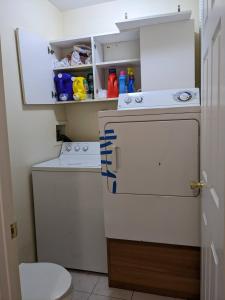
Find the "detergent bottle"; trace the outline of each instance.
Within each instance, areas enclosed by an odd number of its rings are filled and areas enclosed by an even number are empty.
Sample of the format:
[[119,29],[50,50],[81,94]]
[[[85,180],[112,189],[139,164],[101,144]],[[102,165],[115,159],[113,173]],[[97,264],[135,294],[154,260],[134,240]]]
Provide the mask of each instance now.
[[116,73],[116,69],[109,69],[108,83],[107,98],[117,98],[119,94],[118,86],[118,82]]
[[128,68],[128,93],[132,93],[135,92],[135,79],[134,72],[133,68]]
[[71,75],[66,73],[60,73],[56,75],[54,79],[56,89],[58,100],[59,101],[66,101],[73,100],[73,91],[72,84]]
[[74,100],[81,101],[81,100],[85,100],[87,96],[87,80],[83,77],[77,77],[73,78],[73,96]]
[[121,72],[120,70],[119,83],[119,92],[120,94],[127,93],[127,79],[126,72],[122,70]]
[[89,98],[95,99],[94,98],[94,87],[93,78],[93,74],[91,73],[90,72],[87,76],[88,88],[88,92]]

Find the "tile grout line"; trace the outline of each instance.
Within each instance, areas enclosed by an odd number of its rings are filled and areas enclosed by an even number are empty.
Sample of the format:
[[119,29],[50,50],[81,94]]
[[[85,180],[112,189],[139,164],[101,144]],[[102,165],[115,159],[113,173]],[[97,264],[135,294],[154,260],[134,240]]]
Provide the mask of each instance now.
[[91,295],[95,294],[94,293],[94,291],[101,278],[101,277],[100,275],[96,282],[92,290],[88,299],[90,299]]
[[[94,295],[102,297],[105,297],[117,300],[124,300],[126,299],[116,297],[106,296],[99,293],[96,293],[95,295],[94,291],[97,285],[98,284],[102,277],[106,277],[103,275],[104,276],[99,276],[99,277],[94,287],[93,288],[92,292],[91,293],[88,298],[89,300],[91,296]],[[133,295],[134,291],[130,291],[132,292],[130,300],[132,300]],[[106,276],[108,280],[108,276],[106,274]]]

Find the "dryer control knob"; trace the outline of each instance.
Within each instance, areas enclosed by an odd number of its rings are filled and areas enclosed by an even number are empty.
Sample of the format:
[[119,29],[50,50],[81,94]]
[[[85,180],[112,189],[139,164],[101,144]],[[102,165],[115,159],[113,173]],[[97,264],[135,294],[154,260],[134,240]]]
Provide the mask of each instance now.
[[74,149],[76,152],[80,151],[80,146],[78,145],[77,144],[74,148]]
[[65,149],[68,153],[69,152],[72,150],[72,145],[71,144],[67,144]]
[[135,102],[138,103],[142,103],[143,101],[143,97],[137,97],[136,99],[135,97]]
[[124,101],[126,104],[130,104],[132,102],[132,98],[130,97],[126,97],[124,100]]
[[192,96],[190,92],[184,92],[180,93],[180,95],[178,96],[178,100],[183,101],[188,101],[192,99]]
[[87,152],[89,148],[88,147],[86,144],[85,146],[83,146],[82,150],[85,152]]

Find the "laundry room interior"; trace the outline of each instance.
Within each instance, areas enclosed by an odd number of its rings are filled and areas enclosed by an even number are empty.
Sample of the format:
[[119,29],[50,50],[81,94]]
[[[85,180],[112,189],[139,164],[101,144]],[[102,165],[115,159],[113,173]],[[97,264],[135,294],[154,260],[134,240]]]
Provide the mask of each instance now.
[[221,54],[225,47],[225,7],[221,0],[36,0],[1,0],[0,7],[0,114],[2,132],[0,152],[3,191],[0,200],[2,210],[0,240],[4,246],[0,251],[0,263],[4,261],[5,268],[0,281],[0,300],[193,300],[223,300],[225,292],[221,265],[224,261],[224,223],[223,154],[225,143],[222,138],[224,91],[220,84],[225,73],[219,71],[225,64]]

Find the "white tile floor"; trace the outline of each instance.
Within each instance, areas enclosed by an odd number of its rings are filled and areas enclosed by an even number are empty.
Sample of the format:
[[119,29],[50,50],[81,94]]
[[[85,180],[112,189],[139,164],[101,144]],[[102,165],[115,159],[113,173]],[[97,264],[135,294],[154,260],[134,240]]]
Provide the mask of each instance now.
[[108,282],[107,277],[102,275],[90,273],[83,272],[71,271],[71,273],[73,280],[73,300],[132,300],[174,300],[176,299],[153,295],[120,289],[114,288],[108,288]]

